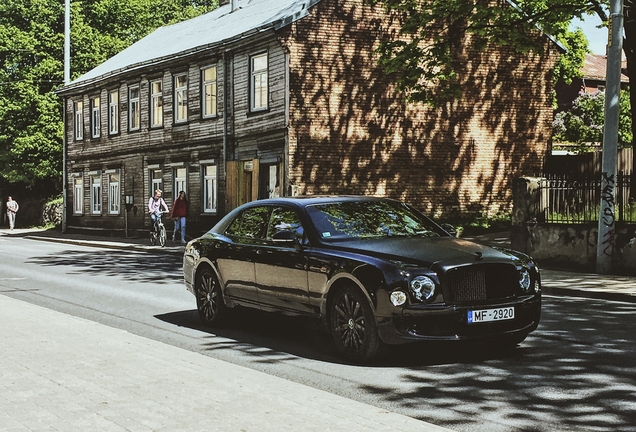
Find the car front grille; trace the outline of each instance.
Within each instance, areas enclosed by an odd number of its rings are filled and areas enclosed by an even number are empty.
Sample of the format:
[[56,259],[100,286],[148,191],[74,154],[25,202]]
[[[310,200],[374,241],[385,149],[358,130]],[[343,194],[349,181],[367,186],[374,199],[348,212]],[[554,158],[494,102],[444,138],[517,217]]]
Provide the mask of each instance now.
[[461,303],[500,299],[514,296],[518,285],[518,278],[515,266],[504,264],[480,264],[451,269],[447,273],[447,284],[451,302]]

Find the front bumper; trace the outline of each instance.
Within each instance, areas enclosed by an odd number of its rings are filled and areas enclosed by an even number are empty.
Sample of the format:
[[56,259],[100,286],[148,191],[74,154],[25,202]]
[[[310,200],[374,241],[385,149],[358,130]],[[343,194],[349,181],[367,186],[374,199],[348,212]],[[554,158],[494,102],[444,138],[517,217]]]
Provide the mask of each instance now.
[[[541,298],[540,294],[505,301],[491,302],[487,304],[459,305],[432,304],[407,307],[389,317],[378,319],[378,329],[380,337],[386,344],[402,344],[415,341],[432,340],[469,340],[492,339],[503,336],[526,335],[536,329],[539,323],[541,311]],[[468,324],[467,319],[469,310],[479,310],[505,307],[515,307],[515,319]]]

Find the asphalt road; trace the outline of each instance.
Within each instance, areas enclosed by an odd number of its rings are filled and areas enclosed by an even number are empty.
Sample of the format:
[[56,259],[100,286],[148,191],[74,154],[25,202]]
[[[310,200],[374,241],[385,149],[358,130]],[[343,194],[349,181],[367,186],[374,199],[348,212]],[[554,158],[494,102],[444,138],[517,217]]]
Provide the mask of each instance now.
[[261,371],[458,431],[636,431],[636,333],[633,328],[636,304],[582,298],[545,296],[542,321],[539,329],[514,351],[502,352],[493,347],[441,344],[433,344],[397,349],[376,364],[359,366],[344,363],[335,356],[328,339],[307,320],[242,310],[237,311],[223,328],[211,330],[201,327],[196,313],[194,297],[183,286],[180,258],[173,255],[111,250],[44,242],[20,238],[0,237],[0,294],[126,330],[130,332]]

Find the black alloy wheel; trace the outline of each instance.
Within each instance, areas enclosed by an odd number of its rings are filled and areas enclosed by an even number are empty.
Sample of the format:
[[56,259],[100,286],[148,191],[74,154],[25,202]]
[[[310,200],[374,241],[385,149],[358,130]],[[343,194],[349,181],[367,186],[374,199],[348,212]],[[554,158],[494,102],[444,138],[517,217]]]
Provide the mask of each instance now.
[[357,361],[367,361],[374,357],[378,352],[382,344],[379,338],[376,324],[372,309],[368,301],[358,289],[349,285],[338,290],[330,304],[329,317],[331,334],[338,352],[348,360]]
[[226,309],[222,296],[220,285],[216,276],[210,267],[204,267],[197,275],[195,285],[196,300],[198,313],[203,323],[207,326],[212,326],[217,325],[221,321]]

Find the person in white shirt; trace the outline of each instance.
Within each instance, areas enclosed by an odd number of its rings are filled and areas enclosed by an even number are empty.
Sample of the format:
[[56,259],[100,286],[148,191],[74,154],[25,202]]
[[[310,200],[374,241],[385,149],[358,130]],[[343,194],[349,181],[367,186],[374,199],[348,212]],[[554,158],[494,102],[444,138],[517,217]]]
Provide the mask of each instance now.
[[7,210],[7,214],[9,221],[10,230],[13,231],[15,224],[15,220],[17,211],[19,210],[19,206],[17,202],[13,200],[11,196],[9,196],[6,205]]
[[156,223],[161,217],[162,211],[161,213],[162,208],[166,210],[163,212],[169,212],[168,206],[165,202],[162,197],[162,191],[158,188],[155,192],[154,196],[149,199],[148,206],[148,212],[152,221],[152,227],[151,231],[156,231]]

